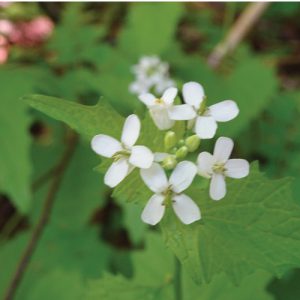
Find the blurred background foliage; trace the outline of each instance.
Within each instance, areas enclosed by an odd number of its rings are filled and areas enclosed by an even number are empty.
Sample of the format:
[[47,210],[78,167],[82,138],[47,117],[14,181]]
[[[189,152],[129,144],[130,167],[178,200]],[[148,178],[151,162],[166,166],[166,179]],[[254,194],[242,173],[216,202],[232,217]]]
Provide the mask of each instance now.
[[[300,202],[300,25],[300,3],[272,3],[243,43],[225,60],[217,71],[211,69],[206,62],[207,57],[228,31],[247,3],[108,3],[48,3],[17,3],[0,6],[0,23],[7,20],[19,30],[18,38],[1,40],[0,95],[0,296],[4,293],[40,214],[52,180],[57,175],[57,166],[72,134],[64,125],[28,108],[19,98],[27,93],[39,93],[94,105],[102,95],[124,116],[135,111],[143,112],[143,108],[136,96],[129,93],[129,85],[135,79],[130,68],[144,55],[157,55],[170,65],[170,75],[180,87],[186,81],[199,81],[205,88],[209,104],[225,99],[234,99],[239,105],[241,112],[238,118],[228,124],[223,124],[217,134],[231,136],[236,144],[234,155],[253,161],[258,159],[261,168],[272,178],[295,176],[294,191],[295,200]],[[173,290],[170,286],[174,272],[173,260],[155,231],[147,232],[146,227],[140,220],[141,207],[124,203],[111,196],[100,175],[92,170],[100,161],[91,151],[87,140],[76,138],[74,149],[57,193],[52,213],[16,295],[16,299],[115,299],[174,299]],[[240,287],[234,287],[223,274],[208,284],[197,288],[184,273],[184,299],[232,299],[275,299],[298,299],[300,295],[299,285],[300,275],[299,270],[291,270],[283,279],[272,279],[270,275],[259,272],[252,274]],[[47,18],[48,26],[44,35],[35,33],[33,22],[39,17]],[[206,142],[208,149],[213,144]]]

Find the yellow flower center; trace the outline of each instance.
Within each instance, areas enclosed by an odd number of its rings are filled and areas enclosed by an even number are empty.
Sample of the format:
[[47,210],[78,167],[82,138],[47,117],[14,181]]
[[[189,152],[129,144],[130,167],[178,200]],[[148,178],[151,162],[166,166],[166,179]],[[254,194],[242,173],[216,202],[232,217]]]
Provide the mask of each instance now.
[[217,163],[219,164],[215,164],[212,169],[213,169],[214,173],[218,173],[222,174],[226,171],[225,164],[223,163]]
[[157,98],[155,101],[155,104],[160,105],[164,104],[164,102],[161,98]]

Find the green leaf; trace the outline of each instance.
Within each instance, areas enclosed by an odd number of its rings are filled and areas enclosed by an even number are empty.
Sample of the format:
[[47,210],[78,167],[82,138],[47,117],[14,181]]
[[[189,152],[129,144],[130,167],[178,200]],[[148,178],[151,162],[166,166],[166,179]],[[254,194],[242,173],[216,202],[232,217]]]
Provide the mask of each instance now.
[[29,237],[29,234],[23,234],[16,237],[8,243],[3,246],[2,244],[0,248],[0,253],[1,269],[6,271],[0,272],[0,297],[2,298],[15,271],[20,258],[21,252],[24,248]]
[[84,299],[89,300],[101,299],[110,300],[137,300],[141,299],[158,300],[170,300],[173,298],[166,298],[159,286],[149,286],[142,283],[136,283],[121,276],[115,276],[107,274],[102,279],[90,284],[88,289],[89,291]]
[[[98,240],[98,233],[94,230],[90,228],[68,229],[54,225],[49,225],[45,230],[28,268],[17,294],[17,299],[31,299],[32,288],[42,277],[50,275],[55,269],[59,268],[67,272],[80,272],[81,276],[86,279],[93,279],[97,278],[105,271],[107,271],[109,262],[109,248],[103,242]],[[0,257],[1,261],[13,258],[18,263],[21,248],[13,248],[13,243],[7,243],[4,248],[8,250]]]
[[34,70],[26,70],[22,69],[18,70],[5,68],[0,70],[0,79],[1,83],[0,98],[0,145],[0,192],[5,193],[9,196],[14,204],[21,213],[27,213],[30,207],[31,197],[30,185],[31,183],[31,173],[30,150],[31,140],[29,132],[30,118],[26,105],[19,100],[20,96],[33,91],[34,81],[39,74]]
[[30,295],[27,297],[22,296],[17,299],[24,300],[41,300],[39,299],[47,300],[51,300],[55,299],[60,300],[78,300],[82,299],[85,288],[84,287],[84,281],[82,277],[79,272],[75,271],[67,271],[57,268],[50,272],[50,273],[40,277],[31,288]]
[[122,201],[122,199],[118,197],[117,200],[118,204],[122,207],[123,215],[123,223],[125,227],[128,232],[130,239],[131,242],[135,245],[139,245],[142,241],[147,231],[147,226],[145,223],[141,222],[141,216],[144,205],[145,204],[135,203],[129,203]]
[[137,96],[129,92],[129,86],[134,80],[131,68],[135,61],[131,61],[115,48],[104,45],[98,48],[96,65],[100,74],[90,79],[90,84],[96,89],[100,90],[102,95],[112,104],[117,111],[128,114],[144,108],[144,105],[139,101]]
[[196,299],[207,300],[253,300],[254,294],[256,299],[263,300],[272,300],[273,298],[266,290],[266,285],[268,284],[272,277],[271,275],[265,272],[260,271],[256,271],[256,272],[246,277],[239,286],[233,285],[231,281],[224,274],[216,276],[209,284],[196,285],[184,271],[183,276],[183,288],[184,300],[192,300]]
[[230,122],[222,124],[220,127],[219,134],[222,135],[235,136],[242,131],[267,107],[276,91],[278,83],[275,74],[275,69],[265,65],[259,59],[247,56],[244,60],[239,63],[227,81],[228,93],[224,94],[217,102],[220,100],[224,100],[224,97],[235,100],[239,107],[240,112],[237,118]]
[[173,262],[173,258],[164,246],[160,238],[157,234],[149,233],[147,237],[146,247],[146,251],[137,251],[133,253],[134,278],[130,280],[123,277],[106,274],[99,280],[91,281],[87,290],[86,300],[102,299],[111,300],[132,300],[145,299],[154,300],[158,299],[165,300],[169,300],[174,299],[173,288],[171,284],[174,271]]
[[119,138],[124,120],[113,108],[101,99],[95,106],[88,106],[58,98],[40,95],[29,95],[23,97],[23,100],[29,104],[32,107],[44,113],[53,118],[64,122],[79,133],[90,139],[96,134],[103,133]]
[[127,25],[121,35],[120,40],[120,44],[121,50],[136,58],[143,55],[160,54],[167,48],[174,37],[176,32],[176,27],[182,12],[182,5],[179,3],[133,3],[130,7],[130,11],[128,17]]
[[163,219],[161,226],[166,243],[177,256],[193,279],[198,283],[211,281],[214,275],[224,271],[235,283],[239,283],[243,277],[256,269],[263,269],[278,276],[282,275],[287,269],[300,265],[300,233],[299,229],[300,209],[291,197],[291,179],[269,180],[254,166],[247,178],[240,180],[228,180],[228,193],[224,199],[218,202],[210,200],[207,191],[192,187],[189,194],[198,204],[202,213],[202,220],[187,226],[181,223],[170,209]]
[[53,209],[51,223],[63,228],[68,228],[73,229],[87,225],[94,211],[98,208],[102,206],[105,200],[105,194],[106,188],[104,185],[102,176],[100,176],[92,170],[98,159],[92,152],[88,144],[80,144],[77,148],[70,164],[64,175],[61,187],[57,195],[56,204]]

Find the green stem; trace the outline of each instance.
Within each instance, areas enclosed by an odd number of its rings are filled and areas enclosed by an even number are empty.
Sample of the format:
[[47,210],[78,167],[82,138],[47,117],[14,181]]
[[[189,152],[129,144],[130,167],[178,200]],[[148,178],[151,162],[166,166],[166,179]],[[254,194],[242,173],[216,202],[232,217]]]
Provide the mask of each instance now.
[[181,276],[181,264],[179,260],[175,256],[175,269],[174,284],[175,300],[181,300],[183,299],[182,295]]

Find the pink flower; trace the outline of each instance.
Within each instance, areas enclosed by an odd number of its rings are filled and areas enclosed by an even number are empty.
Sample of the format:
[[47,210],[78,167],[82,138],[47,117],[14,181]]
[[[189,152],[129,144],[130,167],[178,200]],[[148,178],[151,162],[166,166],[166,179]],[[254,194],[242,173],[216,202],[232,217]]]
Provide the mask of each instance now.
[[0,20],[0,34],[4,35],[8,37],[9,36],[15,31],[15,26],[11,21],[4,19],[2,20]]
[[45,39],[49,37],[53,30],[54,26],[53,22],[47,17],[41,16],[27,22],[22,22],[14,23],[9,20],[4,19],[0,21],[0,65],[6,62],[8,58],[9,52],[9,46],[15,44],[24,47],[32,47],[37,46],[43,43]]
[[53,23],[49,18],[41,16],[34,19],[28,22],[22,22],[16,23],[14,29],[9,36],[11,43],[26,47],[30,47],[38,45],[42,43],[52,32],[54,27]]
[[2,64],[6,62],[8,58],[9,50],[9,45],[7,39],[3,36],[0,35],[0,64]]
[[9,6],[13,3],[10,1],[0,1],[0,8],[4,8]]

